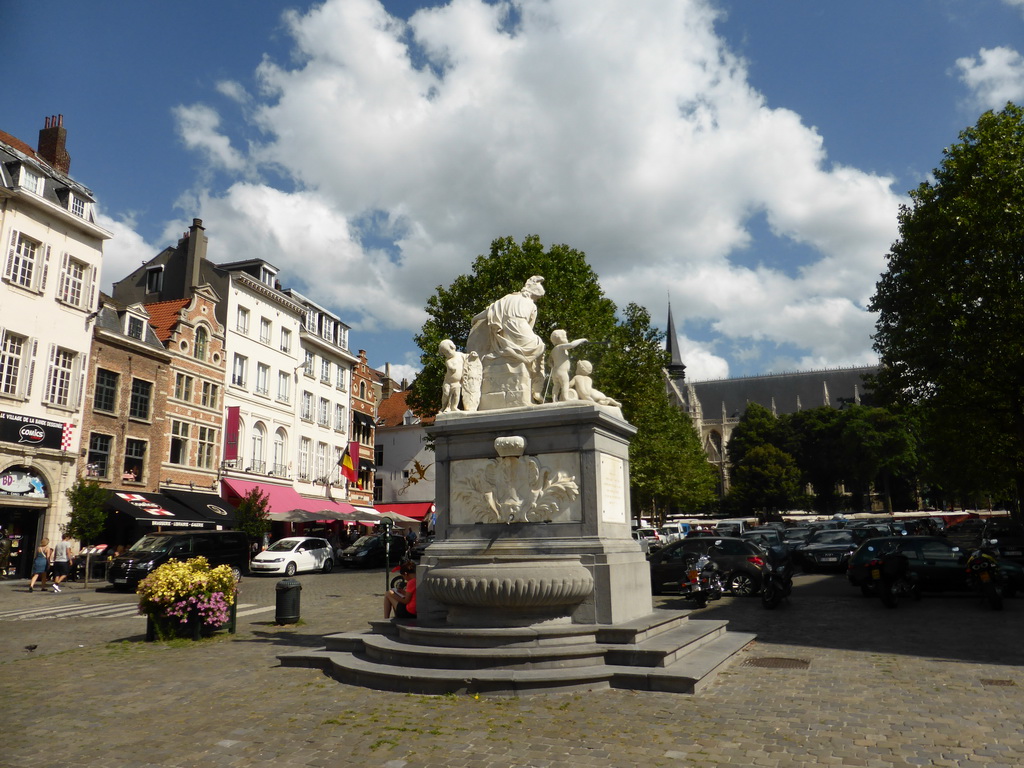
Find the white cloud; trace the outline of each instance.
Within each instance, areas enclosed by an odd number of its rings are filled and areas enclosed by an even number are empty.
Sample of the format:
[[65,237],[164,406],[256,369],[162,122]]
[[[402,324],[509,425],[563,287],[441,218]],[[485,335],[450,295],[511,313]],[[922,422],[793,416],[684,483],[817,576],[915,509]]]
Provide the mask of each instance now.
[[[977,57],[966,57],[957,59],[956,64],[961,73],[960,79],[971,89],[971,100],[973,106],[983,110],[991,109],[998,110],[1002,109],[1008,101],[1021,102],[1024,98],[1024,59],[1019,52],[1010,48],[1000,46],[992,49],[981,49]],[[1015,4],[1024,6],[1024,0],[1020,0]]]
[[[264,61],[257,72],[261,90],[245,108],[267,140],[242,154],[220,130],[219,116],[207,106],[180,107],[176,112],[184,140],[217,166],[243,177],[226,190],[202,190],[198,198],[211,235],[211,252],[261,254],[307,285],[311,296],[332,303],[355,326],[419,329],[425,300],[435,287],[465,272],[496,236],[538,234],[546,244],[564,242],[586,251],[607,292],[620,304],[635,300],[657,314],[666,291],[683,300],[677,315],[713,328],[720,342],[713,347],[692,342],[688,365],[726,376],[723,361],[755,346],[797,348],[808,359],[839,362],[869,356],[872,319],[864,310],[896,232],[897,198],[887,178],[829,164],[823,138],[791,111],[771,108],[747,81],[744,63],[729,52],[713,30],[717,11],[705,0],[668,0],[626,4],[612,0],[526,0],[513,4],[460,0],[419,11],[406,22],[389,16],[377,0],[329,0],[305,14],[285,15],[297,48],[290,63]],[[799,245],[809,256],[793,270],[774,265],[771,243],[753,243],[748,227],[753,216],[763,216],[778,240]],[[296,182],[297,190],[277,189],[243,175],[250,165],[282,171]],[[241,90],[220,86],[237,101]]]
[[112,234],[112,238],[104,242],[103,260],[101,280],[101,289],[108,294],[112,292],[112,284],[114,280],[120,280],[138,268],[140,264],[152,258],[161,248],[147,243],[137,232],[135,221],[130,215],[119,219],[114,219],[99,211],[97,218],[98,224]]

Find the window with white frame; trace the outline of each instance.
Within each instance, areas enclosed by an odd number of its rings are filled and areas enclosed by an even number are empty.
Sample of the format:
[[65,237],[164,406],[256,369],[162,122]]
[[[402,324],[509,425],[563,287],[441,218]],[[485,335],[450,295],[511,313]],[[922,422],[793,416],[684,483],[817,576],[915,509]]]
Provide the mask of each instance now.
[[339,365],[336,372],[336,388],[341,391],[347,391],[346,378],[346,374],[343,366]]
[[290,352],[291,344],[291,331],[286,328],[282,328],[280,338],[280,350],[286,352]]
[[74,351],[54,346],[51,351],[47,382],[45,401],[53,405],[66,407],[72,405],[75,371],[78,354]]
[[308,438],[301,438],[299,450],[299,468],[298,466],[299,479],[307,481],[311,479],[310,475],[311,469],[310,465],[311,453],[311,440]]
[[190,402],[192,398],[193,382],[193,377],[182,373],[177,373],[175,379],[174,397],[179,400],[188,401]]
[[318,442],[316,448],[316,466],[315,477],[319,479],[327,477],[328,472],[327,465],[328,449],[329,447],[326,443]]
[[305,322],[304,324],[307,331],[311,333],[316,333],[317,325],[317,313],[315,309],[307,308]]
[[302,395],[300,416],[302,420],[309,421],[313,421],[314,417],[314,399],[313,394],[305,390]]
[[271,344],[272,324],[270,319],[262,317],[260,323],[260,341],[265,344]]
[[86,218],[87,202],[84,198],[77,194],[71,193],[69,197],[69,210],[75,215],[81,218]]
[[345,412],[343,404],[335,404],[334,411],[334,428],[336,431],[343,432],[345,431]]
[[270,368],[267,364],[259,363],[257,365],[257,376],[255,388],[256,393],[261,395],[268,396],[269,394],[269,374]]
[[325,398],[319,398],[318,417],[317,421],[320,426],[329,427],[330,425],[330,402]]
[[247,365],[248,361],[246,357],[235,353],[233,362],[232,377],[231,383],[236,386],[242,387],[246,387],[247,371]]
[[266,432],[265,428],[262,423],[257,422],[253,429],[251,441],[251,459],[250,471],[261,473],[265,472],[265,466],[264,451]]
[[333,331],[334,329],[334,322],[324,315],[322,319],[321,337],[329,341],[333,341],[334,335]]
[[276,398],[279,402],[286,403],[290,402],[290,387],[291,377],[289,373],[285,371],[279,371],[278,380],[277,396]]
[[306,350],[304,353],[304,374],[309,377],[314,377],[314,373],[315,355],[310,351]]
[[35,170],[26,164],[22,164],[19,176],[19,187],[35,194],[41,194],[42,178]]
[[42,243],[26,236],[19,232],[12,231],[10,244],[4,270],[4,279],[14,284],[33,291],[41,292],[45,290],[46,274],[50,250],[49,246],[44,247]]
[[197,453],[197,466],[201,468],[211,469],[216,466],[217,429],[205,426],[198,426]]
[[236,326],[236,330],[240,333],[247,335],[249,331],[249,320],[250,314],[248,309],[244,307],[237,307]]
[[16,397],[28,396],[29,380],[27,358],[30,345],[28,338],[10,331],[0,331],[0,394]]
[[286,435],[283,429],[278,429],[275,433],[273,447],[273,464],[270,470],[276,476],[283,477],[287,475],[286,456]]
[[330,384],[331,378],[331,361],[325,358],[321,358],[321,383]]
[[260,281],[266,285],[271,287],[275,286],[276,273],[265,266],[261,266],[260,271]]
[[91,271],[88,265],[72,257],[68,254],[64,254],[60,284],[58,291],[58,300],[76,307],[87,308],[91,299],[86,294],[88,287],[88,281]]
[[190,424],[182,421],[171,420],[171,434],[169,462],[173,464],[184,465],[188,464],[188,445],[190,434]]
[[127,330],[126,332],[129,337],[141,340],[144,338],[145,325],[145,321],[138,317],[133,315],[128,315],[127,320]]
[[164,266],[157,266],[147,268],[147,280],[146,287],[147,293],[157,293],[162,291],[163,286],[164,270]]

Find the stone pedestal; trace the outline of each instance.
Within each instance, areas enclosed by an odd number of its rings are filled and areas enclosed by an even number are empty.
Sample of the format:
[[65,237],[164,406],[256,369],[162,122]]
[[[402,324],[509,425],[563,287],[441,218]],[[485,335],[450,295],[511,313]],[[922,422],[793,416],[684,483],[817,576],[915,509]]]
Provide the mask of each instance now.
[[436,445],[436,541],[425,553],[418,574],[418,618],[421,626],[514,627],[566,624],[615,625],[648,616],[653,612],[648,564],[638,543],[630,537],[628,442],[636,430],[623,419],[618,409],[574,401],[496,411],[442,413],[430,429]]

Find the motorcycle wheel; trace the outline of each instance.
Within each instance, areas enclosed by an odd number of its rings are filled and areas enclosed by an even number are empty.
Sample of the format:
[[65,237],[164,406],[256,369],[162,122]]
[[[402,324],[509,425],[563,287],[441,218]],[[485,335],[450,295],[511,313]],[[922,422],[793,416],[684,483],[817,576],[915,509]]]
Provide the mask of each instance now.
[[693,598],[697,608],[702,609],[706,607],[708,602],[708,596],[704,593],[699,593]]
[[762,591],[761,598],[763,607],[770,610],[776,608],[782,600],[782,591],[773,584],[770,583],[765,585]]

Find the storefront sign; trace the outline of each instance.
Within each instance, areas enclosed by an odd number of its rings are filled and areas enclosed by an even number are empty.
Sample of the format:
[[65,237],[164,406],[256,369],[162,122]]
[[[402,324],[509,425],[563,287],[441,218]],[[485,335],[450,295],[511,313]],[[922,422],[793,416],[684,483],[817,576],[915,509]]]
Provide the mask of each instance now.
[[65,423],[19,414],[0,412],[0,442],[15,443],[29,446],[60,450],[64,448],[63,440],[66,429]]
[[9,495],[14,495],[32,498],[47,498],[45,483],[39,475],[24,467],[11,467],[0,474],[0,496]]

